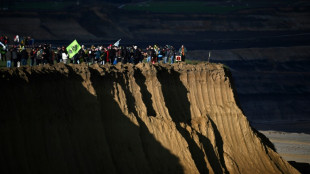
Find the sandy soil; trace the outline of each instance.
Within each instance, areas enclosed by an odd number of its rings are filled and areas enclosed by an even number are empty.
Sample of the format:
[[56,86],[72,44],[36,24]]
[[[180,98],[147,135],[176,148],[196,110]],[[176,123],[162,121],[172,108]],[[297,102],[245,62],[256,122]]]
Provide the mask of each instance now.
[[310,134],[300,133],[290,133],[274,131],[259,131],[269,138],[271,142],[275,145],[277,151],[285,160],[290,161],[302,162],[306,163],[310,163]]
[[265,136],[254,130],[240,108],[231,79],[231,72],[221,64],[204,63],[197,65],[189,65],[181,63],[171,65],[127,64],[107,65],[103,66],[71,65],[58,64],[54,66],[23,67],[10,69],[6,68],[0,69],[0,91],[6,91],[2,96],[0,102],[0,162],[4,167],[0,168],[0,173],[180,173],[299,173],[287,161],[283,160]]

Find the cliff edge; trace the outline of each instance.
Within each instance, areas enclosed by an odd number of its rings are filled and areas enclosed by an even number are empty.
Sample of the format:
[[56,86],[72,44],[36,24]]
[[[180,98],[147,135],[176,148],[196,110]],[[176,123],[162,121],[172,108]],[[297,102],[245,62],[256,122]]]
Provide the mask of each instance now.
[[233,86],[230,72],[222,64],[210,64],[188,65],[183,63],[170,65],[128,64],[107,65],[103,66],[69,65],[60,64],[53,66],[26,67],[9,69],[5,68],[0,69],[0,87],[1,91],[0,110],[0,166],[1,173],[300,173],[277,154],[269,141],[250,126],[239,105]]

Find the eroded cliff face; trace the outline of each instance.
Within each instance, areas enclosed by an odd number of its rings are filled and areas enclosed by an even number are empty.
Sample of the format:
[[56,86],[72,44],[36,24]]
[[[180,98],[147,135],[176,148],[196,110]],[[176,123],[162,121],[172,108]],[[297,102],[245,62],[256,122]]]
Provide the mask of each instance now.
[[0,151],[1,173],[299,173],[274,151],[271,143],[251,127],[239,106],[232,86],[231,73],[220,64],[210,64],[188,65],[184,64],[164,65],[149,65],[149,64],[105,66],[69,65],[59,64],[55,66],[26,67],[17,69],[0,69],[1,92],[0,115]]

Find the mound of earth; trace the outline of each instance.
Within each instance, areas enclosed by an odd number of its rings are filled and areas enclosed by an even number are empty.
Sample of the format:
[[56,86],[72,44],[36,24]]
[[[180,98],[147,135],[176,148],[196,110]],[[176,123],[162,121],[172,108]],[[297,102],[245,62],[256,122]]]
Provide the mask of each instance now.
[[60,64],[53,66],[26,67],[9,69],[4,68],[0,70],[1,107],[0,112],[0,153],[1,173],[300,173],[277,154],[269,140],[250,126],[238,103],[231,79],[231,73],[220,64],[210,64],[188,65],[180,63],[172,65],[151,65],[147,64],[106,66],[68,65]]

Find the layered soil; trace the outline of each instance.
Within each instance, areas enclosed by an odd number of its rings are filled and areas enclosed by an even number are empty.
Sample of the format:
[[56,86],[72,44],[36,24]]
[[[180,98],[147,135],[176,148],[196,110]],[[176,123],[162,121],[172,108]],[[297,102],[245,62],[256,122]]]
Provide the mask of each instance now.
[[277,154],[269,140],[250,126],[238,103],[230,72],[220,64],[210,64],[188,65],[182,63],[171,65],[152,65],[146,64],[106,66],[68,65],[60,64],[53,66],[26,67],[9,69],[4,68],[0,70],[0,88],[2,92],[0,106],[0,155],[1,173],[297,173],[299,172]]
[[[284,2],[280,1],[274,2],[263,1],[263,6],[259,5],[254,2],[239,2],[237,6],[242,8],[228,12],[219,12],[225,8],[233,8],[235,2],[208,1],[204,4],[206,8],[213,7],[218,7],[219,14],[210,12],[201,13],[193,11],[176,11],[172,13],[169,11],[158,13],[150,11],[128,10],[116,4],[112,4],[105,2],[83,2],[78,6],[74,5],[67,9],[51,10],[46,11],[37,9],[27,10],[14,10],[14,8],[0,11],[1,18],[0,23],[0,33],[8,35],[12,38],[17,34],[21,36],[31,36],[39,42],[50,42],[54,44],[58,41],[62,41],[62,45],[67,45],[75,39],[83,43],[98,44],[93,41],[103,44],[110,44],[121,38],[123,43],[132,44],[140,44],[140,42],[146,42],[142,45],[153,44],[157,44],[161,45],[170,44],[179,47],[181,43],[186,45],[191,49],[225,49],[237,48],[285,46],[286,43],[292,46],[309,44],[309,32],[310,28],[309,17],[309,3],[304,0],[300,0],[292,2]],[[133,4],[124,4],[124,6]]]
[[[299,46],[297,47],[256,48],[242,49],[218,50],[211,51],[211,55],[210,62],[220,62],[229,67],[232,72],[238,94],[244,113],[256,129],[261,130],[272,130],[284,132],[306,133],[310,135],[309,119],[310,111],[309,107],[310,101],[310,85],[309,81],[310,75],[309,71],[310,67],[310,46]],[[206,61],[209,53],[208,49],[207,50],[191,51],[189,54],[194,58]]]

